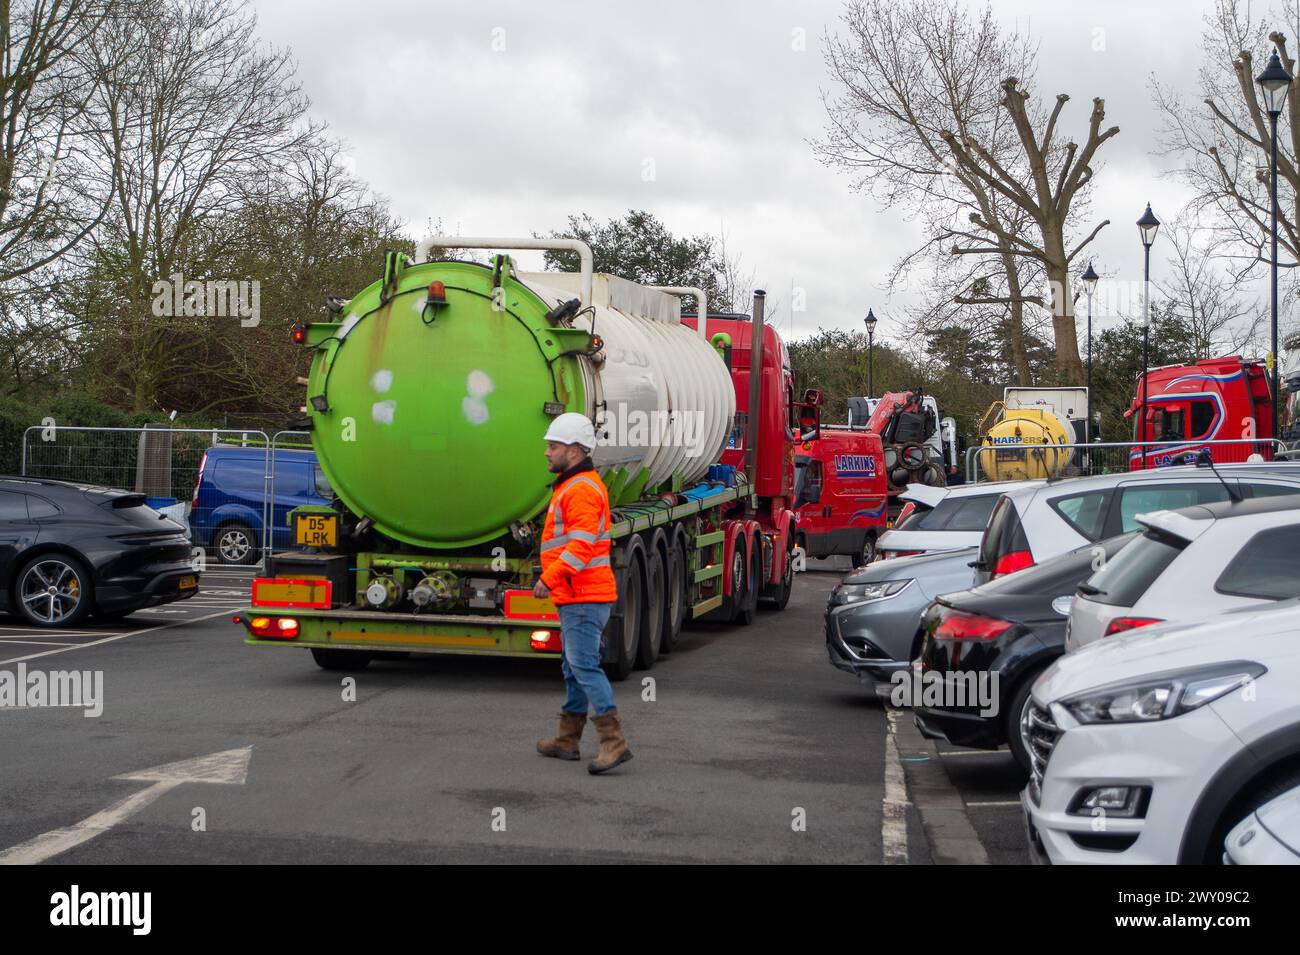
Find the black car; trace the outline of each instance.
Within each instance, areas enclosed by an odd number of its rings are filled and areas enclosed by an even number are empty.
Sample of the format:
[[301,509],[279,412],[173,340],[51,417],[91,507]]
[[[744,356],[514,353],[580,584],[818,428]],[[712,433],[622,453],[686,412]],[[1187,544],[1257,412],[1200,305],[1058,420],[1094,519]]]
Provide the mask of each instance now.
[[[973,748],[995,749],[1006,742],[1025,773],[1030,773],[1030,761],[1018,731],[1034,679],[1064,651],[1070,603],[1078,585],[1096,571],[1099,562],[1109,558],[1137,535],[1128,534],[1083,547],[971,589],[943,595],[932,603],[922,619],[923,641],[920,659],[922,682],[927,674],[940,674],[953,686],[971,687],[980,679],[990,680],[996,707],[982,707],[975,701],[963,706],[913,706],[916,725],[926,736]],[[974,695],[964,689],[969,700]]]
[[32,624],[43,627],[75,627],[92,614],[101,619],[117,619],[139,609],[193,596],[197,591],[198,575],[191,561],[191,548],[183,527],[146,505],[143,494],[48,479],[0,477],[0,610],[19,614]]

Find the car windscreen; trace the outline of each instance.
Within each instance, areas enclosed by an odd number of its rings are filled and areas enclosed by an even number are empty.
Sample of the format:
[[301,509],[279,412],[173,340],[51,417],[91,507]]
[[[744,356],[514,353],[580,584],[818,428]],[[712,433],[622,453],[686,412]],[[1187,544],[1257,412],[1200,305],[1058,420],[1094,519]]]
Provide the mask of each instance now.
[[1187,541],[1169,535],[1148,531],[1134,539],[1106,562],[1104,566],[1079,587],[1079,592],[1091,600],[1111,606],[1132,607],[1187,546]]
[[1232,559],[1215,584],[1215,591],[1228,595],[1270,600],[1277,600],[1300,596],[1300,525],[1289,525],[1260,531],[1251,538]]
[[985,528],[999,495],[993,494],[954,497],[949,495],[932,508],[922,513],[919,509],[899,528],[911,531],[951,531],[982,532]]

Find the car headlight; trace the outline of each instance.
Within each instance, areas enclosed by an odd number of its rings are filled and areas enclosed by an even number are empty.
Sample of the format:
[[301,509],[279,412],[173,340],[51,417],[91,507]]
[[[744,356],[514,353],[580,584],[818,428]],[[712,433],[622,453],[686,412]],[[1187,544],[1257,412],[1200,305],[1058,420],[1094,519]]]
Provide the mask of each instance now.
[[831,603],[836,606],[872,601],[894,596],[911,583],[912,579],[863,584],[842,584],[832,592]]
[[1246,661],[1231,661],[1153,675],[1097,688],[1058,701],[1080,724],[1128,723],[1153,721],[1171,718],[1201,707],[1256,679],[1268,670],[1260,664]]

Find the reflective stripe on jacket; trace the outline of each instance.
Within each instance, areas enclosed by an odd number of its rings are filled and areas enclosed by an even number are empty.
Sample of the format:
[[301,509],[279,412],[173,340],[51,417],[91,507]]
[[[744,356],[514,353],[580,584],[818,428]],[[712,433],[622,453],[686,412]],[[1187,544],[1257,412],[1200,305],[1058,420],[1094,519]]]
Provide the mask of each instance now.
[[552,601],[557,605],[579,602],[614,602],[617,598],[616,584],[611,562],[611,518],[607,490],[596,470],[584,470],[574,475],[555,488],[544,524],[540,555],[543,570],[541,580],[550,589]]

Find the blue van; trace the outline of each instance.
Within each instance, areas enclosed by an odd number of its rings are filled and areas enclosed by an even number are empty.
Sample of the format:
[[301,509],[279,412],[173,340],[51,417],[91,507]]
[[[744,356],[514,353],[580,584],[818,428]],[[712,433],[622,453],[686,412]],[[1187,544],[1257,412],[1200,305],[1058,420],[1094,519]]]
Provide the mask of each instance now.
[[[207,548],[210,559],[223,564],[255,564],[261,559],[267,456],[264,448],[216,445],[207,450],[201,462],[188,518],[194,544]],[[293,508],[307,504],[330,505],[333,495],[313,451],[279,449],[274,454],[275,488],[272,512],[272,549],[292,547],[287,515]]]

